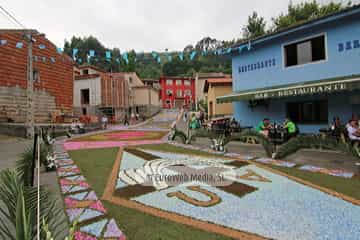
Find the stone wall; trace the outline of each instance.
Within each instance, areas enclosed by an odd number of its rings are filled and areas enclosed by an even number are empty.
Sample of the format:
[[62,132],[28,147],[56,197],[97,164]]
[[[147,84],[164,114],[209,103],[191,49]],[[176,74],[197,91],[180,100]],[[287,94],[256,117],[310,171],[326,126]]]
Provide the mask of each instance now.
[[[26,110],[27,106],[26,91],[25,89],[18,86],[12,87],[8,87],[0,86],[0,119],[8,119],[12,122],[18,123],[22,123],[26,121]],[[44,90],[34,90],[34,108],[35,112],[34,114],[35,118],[35,122],[42,123],[51,121],[51,114],[56,111],[55,97],[50,94]]]

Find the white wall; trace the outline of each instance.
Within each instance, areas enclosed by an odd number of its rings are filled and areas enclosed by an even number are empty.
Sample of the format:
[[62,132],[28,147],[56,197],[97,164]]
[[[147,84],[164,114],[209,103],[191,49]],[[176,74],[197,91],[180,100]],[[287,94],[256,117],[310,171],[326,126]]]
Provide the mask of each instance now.
[[74,95],[73,99],[74,107],[80,107],[81,105],[81,89],[89,89],[90,99],[90,106],[93,106],[100,105],[102,101],[101,100],[101,79],[102,78],[99,77],[90,79],[75,80],[74,83]]

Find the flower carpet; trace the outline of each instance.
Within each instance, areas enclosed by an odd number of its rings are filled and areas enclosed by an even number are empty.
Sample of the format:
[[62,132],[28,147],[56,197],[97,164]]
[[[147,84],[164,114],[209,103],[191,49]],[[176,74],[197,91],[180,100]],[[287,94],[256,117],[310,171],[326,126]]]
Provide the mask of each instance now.
[[74,141],[125,141],[146,140],[154,140],[162,138],[166,133],[162,131],[161,132],[155,131],[125,130],[121,131],[114,131],[97,134],[93,135],[76,138],[70,141],[76,142]]
[[54,154],[57,167],[57,172],[59,179],[60,188],[64,198],[65,211],[69,219],[69,223],[77,222],[76,229],[74,236],[74,240],[95,240],[99,239],[108,240],[125,240],[126,238],[118,226],[114,219],[108,217],[107,212],[102,203],[86,181],[85,177],[81,175],[80,169],[76,166],[68,154],[63,148],[61,143],[57,143],[54,147],[55,149]]
[[124,148],[116,161],[106,189],[103,198],[110,202],[139,210],[174,221],[222,234],[235,238],[248,239],[339,239],[356,240],[360,234],[360,213],[359,200],[345,201],[329,191],[314,187],[295,180],[288,176],[283,176],[266,168],[253,164],[245,159],[221,156],[206,157],[134,148]]
[[347,178],[351,178],[356,175],[352,172],[347,171],[340,169],[328,169],[314,166],[310,165],[298,166],[294,163],[287,161],[277,160],[269,158],[256,158],[252,156],[235,153],[224,153],[215,151],[209,148],[201,148],[196,146],[179,143],[174,141],[168,143],[180,147],[189,149],[202,151],[210,153],[215,154],[221,155],[226,157],[230,157],[242,160],[251,160],[263,164],[292,168],[295,167],[301,170],[319,173],[325,174],[333,176]]
[[97,134],[76,138],[69,140],[64,143],[64,147],[67,151],[71,150],[88,149],[103,148],[122,147],[126,146],[152,144],[157,144],[162,143],[162,138],[168,133],[164,131],[156,131],[126,130],[121,131],[114,131]]

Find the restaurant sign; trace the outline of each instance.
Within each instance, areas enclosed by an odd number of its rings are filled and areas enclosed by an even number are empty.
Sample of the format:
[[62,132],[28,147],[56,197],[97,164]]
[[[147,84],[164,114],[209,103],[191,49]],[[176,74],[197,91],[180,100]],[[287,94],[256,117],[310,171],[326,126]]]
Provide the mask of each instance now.
[[253,97],[256,99],[276,98],[285,97],[304,95],[313,94],[330,93],[332,92],[345,90],[348,88],[347,87],[346,83],[326,83],[328,84],[314,86],[314,85],[307,86],[303,86],[287,88],[276,89],[272,90],[268,90],[261,92],[255,93]]

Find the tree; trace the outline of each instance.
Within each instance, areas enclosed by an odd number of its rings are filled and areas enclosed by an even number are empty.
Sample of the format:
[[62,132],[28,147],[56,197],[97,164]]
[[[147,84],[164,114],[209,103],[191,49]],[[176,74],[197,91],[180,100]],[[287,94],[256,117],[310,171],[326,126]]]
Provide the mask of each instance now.
[[221,41],[218,41],[217,39],[209,37],[206,37],[197,42],[196,46],[195,44],[195,49],[202,52],[203,51],[211,51],[216,49],[221,46]]
[[246,25],[243,28],[243,36],[245,39],[254,38],[265,34],[266,21],[265,21],[263,17],[261,17],[256,13],[258,12],[253,12],[251,16],[248,17],[248,21]]
[[193,47],[194,46],[190,44],[188,45],[184,48],[183,52],[188,53],[193,51],[196,49]]
[[274,31],[289,27],[290,26],[321,17],[330,14],[334,13],[349,7],[353,4],[349,1],[347,4],[330,2],[330,3],[322,5],[315,0],[311,2],[305,2],[293,5],[291,2],[288,6],[288,13],[283,15],[283,13],[276,17],[272,19],[273,25],[272,30]]
[[[190,44],[184,48],[184,60],[182,61],[178,58],[179,52],[163,52],[157,53],[161,59],[161,63],[158,63],[151,53],[137,53],[133,50],[127,51],[128,63],[124,60],[119,48],[109,49],[104,46],[96,37],[91,36],[82,38],[73,36],[70,41],[65,40],[64,45],[64,52],[71,56],[74,48],[79,49],[76,57],[78,64],[87,63],[87,57],[90,50],[95,50],[95,57],[91,58],[89,63],[102,69],[108,72],[136,72],[142,78],[159,78],[161,74],[175,76],[184,76],[190,74],[195,71],[206,71],[231,72],[231,60],[220,56],[215,56],[209,52],[220,48],[227,47],[234,44],[235,40],[229,41],[221,41],[210,37],[206,37],[202,39],[194,46]],[[105,59],[105,52],[110,50],[112,57],[110,60]],[[189,55],[196,50],[197,52],[196,57],[192,60],[189,59]],[[172,59],[170,62],[167,56],[172,55]],[[203,56],[201,54],[207,50],[207,54]],[[78,61],[81,59],[81,63]]]

